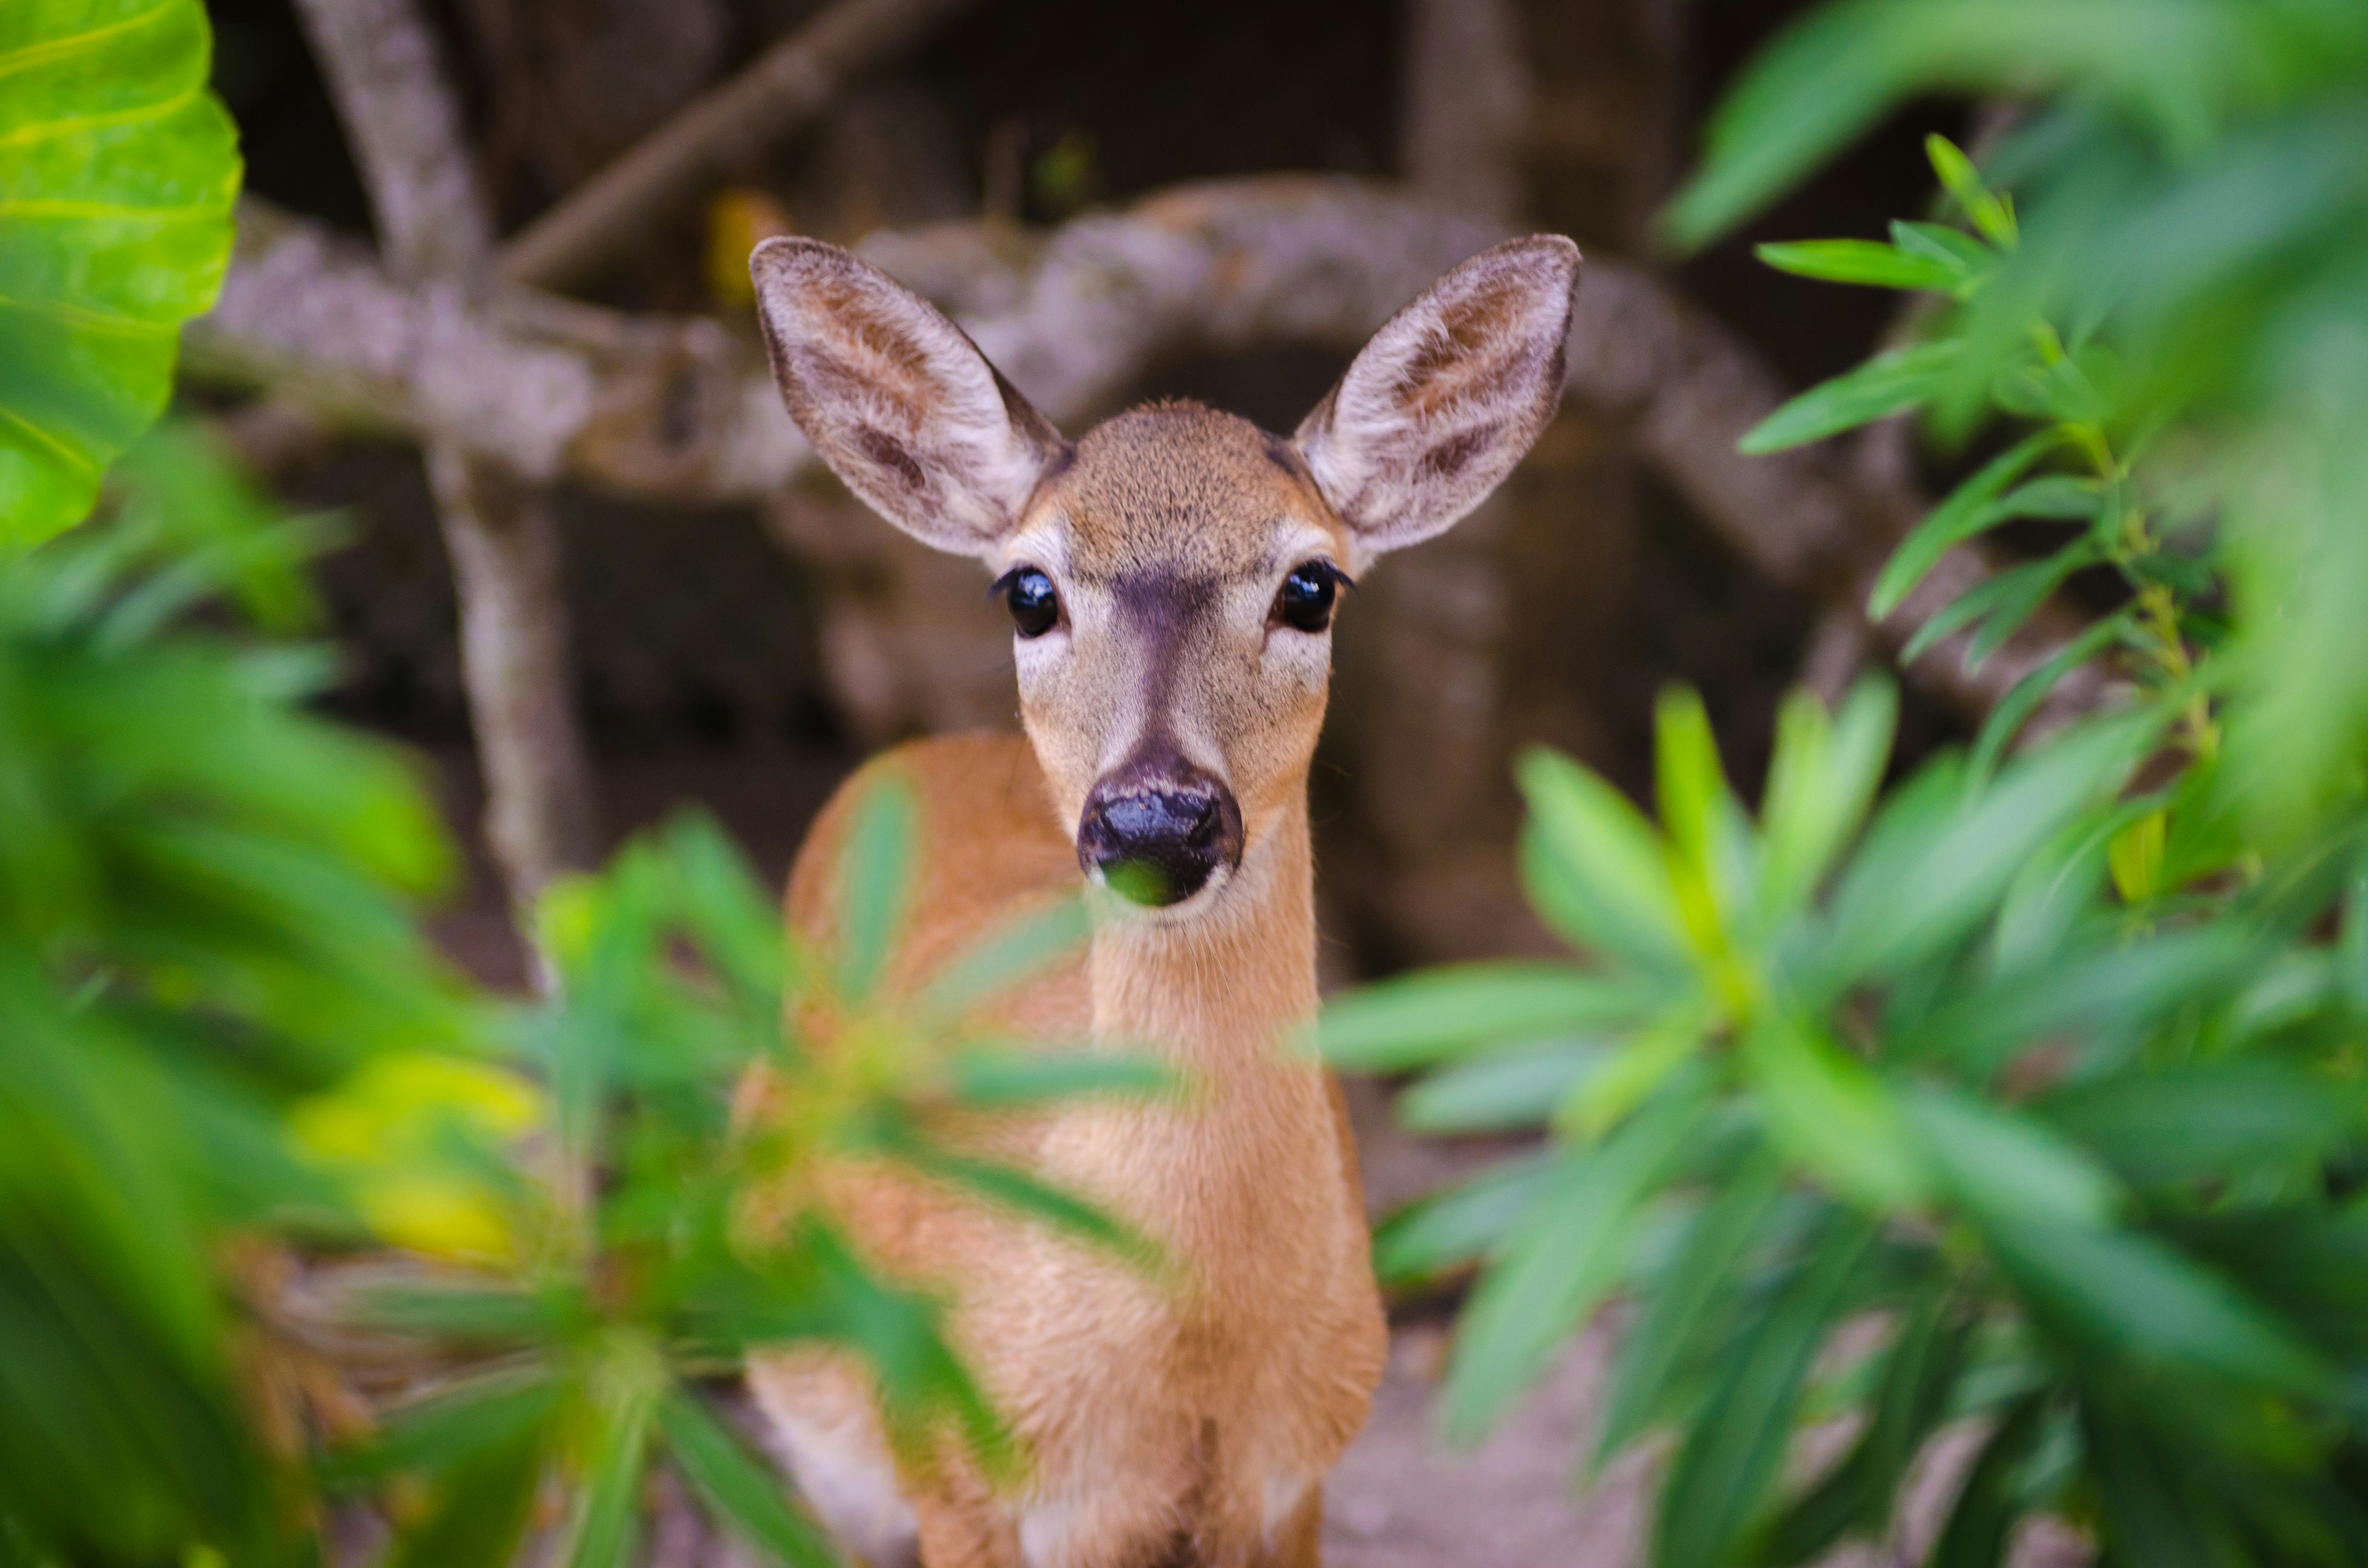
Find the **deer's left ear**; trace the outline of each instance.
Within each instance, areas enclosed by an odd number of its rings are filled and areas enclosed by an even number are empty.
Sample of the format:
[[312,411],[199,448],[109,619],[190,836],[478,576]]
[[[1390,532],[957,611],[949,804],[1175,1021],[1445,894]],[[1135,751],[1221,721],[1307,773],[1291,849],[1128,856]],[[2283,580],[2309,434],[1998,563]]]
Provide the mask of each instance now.
[[1362,549],[1374,553],[1401,548],[1441,533],[1486,499],[1528,450],[1559,406],[1565,374],[1565,347],[1580,267],[1579,249],[1566,237],[1545,235],[1506,242],[1460,265],[1383,326],[1296,432],[1294,443],[1320,489]]

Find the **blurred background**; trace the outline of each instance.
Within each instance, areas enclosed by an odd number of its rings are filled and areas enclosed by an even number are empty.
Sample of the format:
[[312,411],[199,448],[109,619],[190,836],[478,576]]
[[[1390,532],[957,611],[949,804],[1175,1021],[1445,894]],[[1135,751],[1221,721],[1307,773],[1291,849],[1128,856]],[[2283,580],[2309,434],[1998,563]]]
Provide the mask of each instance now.
[[[664,201],[625,210],[564,283],[618,334],[651,313],[703,316],[755,353],[743,261],[753,240],[785,229],[853,244],[883,232],[939,236],[924,265],[1026,273],[1045,235],[1197,182],[1309,172],[1390,182],[1463,221],[1417,246],[1442,265],[1509,229],[1573,235],[1596,271],[1582,295],[1702,318],[1680,354],[1656,345],[1656,319],[1611,320],[1597,347],[1607,364],[1653,354],[1651,395],[1575,393],[1508,491],[1451,536],[1388,562],[1342,619],[1335,706],[1315,781],[1329,979],[1542,944],[1513,879],[1511,756],[1531,742],[1561,746],[1633,787],[1645,778],[1654,693],[1679,679],[1702,688],[1739,777],[1759,776],[1778,694],[1803,676],[1837,694],[1868,653],[1851,585],[1890,540],[1802,547],[1801,501],[1748,494],[1705,511],[1688,462],[1718,462],[1755,410],[1669,431],[1688,403],[1798,389],[1857,363],[1893,324],[1893,301],[1876,291],[1803,288],[1750,259],[1757,238],[1871,234],[1930,199],[1925,133],[1966,134],[1962,105],[1903,112],[1751,227],[1680,263],[1654,244],[1653,218],[1695,154],[1700,122],[1745,59],[1804,6],[1791,0],[1155,0],[1121,7],[1051,0],[831,7],[789,0],[454,0],[431,8],[494,235],[518,236],[655,130],[729,101],[734,73],[856,18],[884,36],[837,46],[859,60],[794,123],[726,125]],[[532,808],[572,821],[542,851],[576,863],[684,796],[709,802],[777,875],[825,791],[864,754],[911,733],[1015,723],[1007,631],[968,563],[929,559],[809,468],[770,494],[646,473],[620,487],[564,460],[537,495],[566,625],[561,682],[583,762],[559,765]],[[351,509],[356,540],[323,574],[350,670],[337,710],[433,753],[454,820],[479,847],[469,903],[444,927],[472,968],[513,984],[524,972],[478,824],[482,802],[453,581],[416,412],[372,383],[352,406],[315,396],[344,347],[256,355],[227,323],[192,345],[199,371],[231,361],[238,389],[207,392],[240,445],[293,505]],[[389,255],[344,98],[288,0],[214,0],[217,85],[242,127],[250,199]],[[1354,341],[1274,331],[1248,342],[1156,344],[1079,403],[1030,386],[1026,364],[1004,366],[1076,433],[1113,408],[1151,396],[1193,395],[1287,433],[1344,366]],[[1909,699],[1910,750],[1955,729],[1967,704],[1945,687]],[[1808,510],[1894,506],[1903,442],[1884,474],[1818,493]],[[1000,260],[967,262],[949,225],[983,234]],[[258,295],[265,317],[302,306]],[[1408,263],[1400,300],[1429,275]]]

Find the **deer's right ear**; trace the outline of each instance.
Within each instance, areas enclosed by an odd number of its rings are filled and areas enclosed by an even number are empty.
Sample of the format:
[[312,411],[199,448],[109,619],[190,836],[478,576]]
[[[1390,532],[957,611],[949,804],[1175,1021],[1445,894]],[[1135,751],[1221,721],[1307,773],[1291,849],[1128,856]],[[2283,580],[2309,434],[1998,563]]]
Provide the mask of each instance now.
[[927,301],[841,247],[804,238],[775,238],[756,247],[751,273],[774,378],[789,412],[827,465],[851,490],[889,521],[935,547],[990,558],[998,541],[1015,526],[1045,469],[1068,449],[1062,435],[1004,381],[960,328]]

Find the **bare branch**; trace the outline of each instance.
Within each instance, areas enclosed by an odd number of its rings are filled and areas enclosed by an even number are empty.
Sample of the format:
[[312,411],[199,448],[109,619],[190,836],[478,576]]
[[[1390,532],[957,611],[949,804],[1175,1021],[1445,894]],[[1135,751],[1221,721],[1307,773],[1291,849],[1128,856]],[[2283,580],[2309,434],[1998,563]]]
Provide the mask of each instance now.
[[[554,875],[589,863],[593,851],[591,773],[574,714],[557,535],[543,497],[469,444],[431,430],[426,443],[427,471],[453,566],[462,627],[462,665],[486,791],[486,835],[520,915]],[[378,330],[425,329],[375,345],[381,360],[419,369],[443,388],[488,366],[438,361],[438,350],[469,315],[461,290],[487,258],[493,226],[433,37],[412,0],[299,0],[299,7],[349,134],[393,271],[420,281],[411,295],[428,306],[418,320],[371,320]],[[481,381],[469,395],[483,403],[506,403],[540,386],[564,402],[564,373],[550,366],[541,377]],[[250,299],[250,308],[268,315],[300,300]]]
[[560,289],[578,284],[623,249],[643,240],[652,225],[712,186],[721,171],[810,120],[851,76],[888,57],[972,0],[839,0],[812,22],[673,116],[655,131],[502,247],[496,266],[510,281]]
[[[477,302],[390,282],[307,222],[283,218],[250,223],[221,306],[191,336],[199,365],[268,381],[336,416],[361,414],[507,461],[529,475],[560,474],[681,501],[758,498],[795,476],[811,454],[780,408],[753,342],[712,323],[621,315],[501,290]],[[1497,224],[1440,211],[1367,181],[1269,177],[1184,187],[1114,213],[1082,218],[1033,243],[970,223],[872,236],[864,248],[875,261],[948,308],[1026,395],[1057,420],[1075,422],[1113,406],[1161,354],[1294,340],[1351,348],[1441,271],[1503,235]],[[1570,396],[1628,426],[1641,453],[1736,551],[1770,574],[1855,610],[1884,555],[1926,505],[1903,480],[1858,472],[1820,449],[1747,459],[1735,442],[1780,402],[1785,389],[1736,335],[1644,271],[1596,261],[1580,290],[1569,351]],[[2062,623],[2041,620],[1970,676],[1948,642],[1916,665],[1918,680],[1965,710],[1983,710],[2063,640]],[[1930,614],[1942,594],[1987,570],[1977,552],[1959,551],[1879,633],[1896,647]]]
[[462,275],[481,262],[491,245],[492,228],[463,135],[458,105],[444,83],[433,38],[408,0],[299,0],[297,9],[344,122],[381,239],[389,268],[399,277],[416,278]]

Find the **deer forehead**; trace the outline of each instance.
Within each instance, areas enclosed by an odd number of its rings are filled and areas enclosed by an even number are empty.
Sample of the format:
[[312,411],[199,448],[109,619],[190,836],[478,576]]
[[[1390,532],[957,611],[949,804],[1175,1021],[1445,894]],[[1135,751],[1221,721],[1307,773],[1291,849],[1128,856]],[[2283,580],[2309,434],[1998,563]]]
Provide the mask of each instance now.
[[1005,553],[1009,561],[1055,569],[1078,583],[1109,588],[1124,605],[1166,584],[1165,597],[1178,594],[1205,602],[1241,584],[1261,584],[1309,555],[1346,553],[1346,535],[1287,444],[1244,419],[1191,403],[1170,403],[1128,411],[1090,430],[1043,484]]

